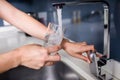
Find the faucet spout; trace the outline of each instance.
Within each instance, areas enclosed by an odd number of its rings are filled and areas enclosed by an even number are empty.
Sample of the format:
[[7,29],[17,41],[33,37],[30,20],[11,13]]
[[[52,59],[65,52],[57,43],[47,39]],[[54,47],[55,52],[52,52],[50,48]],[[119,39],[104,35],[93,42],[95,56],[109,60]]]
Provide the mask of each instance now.
[[59,9],[64,8],[62,7],[66,4],[63,2],[59,3],[53,3],[53,7],[57,8],[55,9]]

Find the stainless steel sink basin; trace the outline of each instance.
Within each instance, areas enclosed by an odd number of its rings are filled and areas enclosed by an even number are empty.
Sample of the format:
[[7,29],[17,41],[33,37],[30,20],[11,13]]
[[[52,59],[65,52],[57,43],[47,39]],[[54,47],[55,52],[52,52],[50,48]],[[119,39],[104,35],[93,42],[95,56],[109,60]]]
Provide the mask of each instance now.
[[57,62],[55,65],[51,66],[43,67],[43,68],[39,70],[35,70],[31,69],[21,66],[10,70],[2,74],[0,74],[0,80],[83,80],[77,73],[67,66],[67,65],[60,61],[61,62]]

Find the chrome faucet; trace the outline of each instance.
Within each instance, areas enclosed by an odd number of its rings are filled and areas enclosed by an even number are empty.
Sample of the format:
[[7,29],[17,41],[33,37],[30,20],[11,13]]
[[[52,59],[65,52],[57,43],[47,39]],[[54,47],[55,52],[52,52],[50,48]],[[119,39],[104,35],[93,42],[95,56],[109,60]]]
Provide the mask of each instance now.
[[64,5],[70,5],[68,6],[76,5],[91,4],[102,3],[103,4],[104,12],[104,43],[103,56],[97,60],[96,52],[90,52],[90,58],[92,62],[90,65],[90,69],[91,73],[97,77],[102,80],[106,80],[104,76],[103,78],[103,74],[101,74],[101,67],[107,64],[107,61],[110,57],[110,20],[109,16],[110,18],[109,4],[105,1],[82,1],[80,2],[65,2],[57,3],[53,3],[53,6],[57,9],[62,9]]

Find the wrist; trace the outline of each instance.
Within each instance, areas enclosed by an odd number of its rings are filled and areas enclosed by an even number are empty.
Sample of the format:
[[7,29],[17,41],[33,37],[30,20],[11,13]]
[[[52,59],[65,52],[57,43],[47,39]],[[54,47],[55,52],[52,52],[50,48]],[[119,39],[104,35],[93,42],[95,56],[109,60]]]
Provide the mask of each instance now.
[[65,50],[68,45],[70,44],[69,40],[65,39],[63,39],[61,44],[61,48]]
[[12,67],[14,68],[20,65],[20,61],[21,57],[20,56],[19,51],[20,50],[16,49],[11,52],[11,56],[13,61],[13,63]]

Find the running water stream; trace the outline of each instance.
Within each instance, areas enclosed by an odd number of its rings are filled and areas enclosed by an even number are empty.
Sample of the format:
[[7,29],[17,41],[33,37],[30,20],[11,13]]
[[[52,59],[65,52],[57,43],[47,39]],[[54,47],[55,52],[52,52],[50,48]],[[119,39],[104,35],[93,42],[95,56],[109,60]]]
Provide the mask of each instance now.
[[59,45],[62,41],[63,37],[63,32],[62,19],[62,9],[60,8],[58,9],[57,10],[58,21],[58,25],[59,29],[58,27],[59,31],[59,40],[60,38],[59,42],[60,40]]
[[58,22],[58,24],[61,28],[62,26],[62,9],[57,9]]
[[[63,34],[62,21],[62,9],[57,9],[58,24],[57,26],[54,24],[52,22],[50,26],[49,24],[50,29],[51,29],[56,33],[51,34],[46,37],[47,39],[47,41],[44,46],[47,47],[55,45],[60,45],[63,39]],[[51,65],[53,66],[47,66],[42,69],[44,69],[43,76],[42,76],[44,80],[57,80],[61,80],[60,76],[59,79],[58,78],[58,77],[57,73],[55,69],[55,65]],[[52,56],[53,54],[53,57],[56,53],[57,52],[49,54]]]
[[48,28],[49,28],[54,32],[50,34],[48,34],[46,36],[46,41],[44,45],[46,47],[57,45],[60,45],[63,39],[63,34],[62,21],[62,9],[57,9],[57,14],[58,18],[57,16],[58,20],[58,25],[57,25],[53,23],[49,23]]

